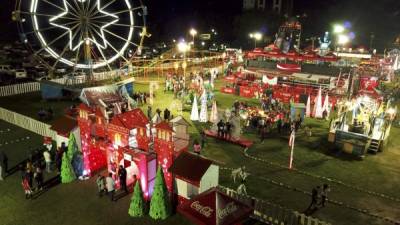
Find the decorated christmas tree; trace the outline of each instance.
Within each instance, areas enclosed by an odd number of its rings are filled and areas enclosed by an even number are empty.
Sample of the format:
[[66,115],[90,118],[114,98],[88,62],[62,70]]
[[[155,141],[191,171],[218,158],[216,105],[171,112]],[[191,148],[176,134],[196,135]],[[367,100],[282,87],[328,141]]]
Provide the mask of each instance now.
[[71,132],[69,136],[68,147],[67,154],[70,161],[72,161],[75,154],[78,150],[78,148],[74,134]]
[[198,121],[199,119],[199,115],[197,101],[196,95],[194,95],[194,97],[192,105],[192,109],[191,113],[190,118],[192,121]]
[[200,112],[199,121],[204,123],[208,121],[207,108],[207,95],[205,90],[204,90],[202,95],[201,98],[201,107]]
[[166,219],[171,213],[171,209],[170,202],[167,189],[165,184],[163,171],[162,170],[160,166],[157,171],[157,173],[154,188],[153,193],[150,204],[150,209],[149,214],[151,218],[156,219]]
[[62,159],[61,176],[61,183],[69,183],[75,180],[76,178],[76,176],[74,172],[73,168],[71,164],[71,160],[69,158],[67,153],[64,153]]
[[145,214],[145,202],[143,198],[143,194],[142,190],[140,186],[140,182],[136,182],[133,195],[131,199],[130,207],[128,213],[130,216],[135,217],[143,217]]

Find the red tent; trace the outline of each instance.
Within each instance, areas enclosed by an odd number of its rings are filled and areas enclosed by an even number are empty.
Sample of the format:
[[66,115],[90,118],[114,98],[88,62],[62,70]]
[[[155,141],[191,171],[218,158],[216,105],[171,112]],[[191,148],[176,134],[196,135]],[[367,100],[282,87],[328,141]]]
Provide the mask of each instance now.
[[253,213],[253,209],[249,206],[226,195],[216,188],[213,188],[193,198],[189,201],[177,207],[178,212],[184,215],[190,220],[196,224],[203,225],[230,225],[239,223],[246,219]]

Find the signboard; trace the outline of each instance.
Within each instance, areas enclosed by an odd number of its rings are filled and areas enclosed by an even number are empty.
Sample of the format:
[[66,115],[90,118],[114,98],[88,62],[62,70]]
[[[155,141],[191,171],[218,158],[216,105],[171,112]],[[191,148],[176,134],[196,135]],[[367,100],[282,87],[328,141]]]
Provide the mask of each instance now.
[[204,41],[212,39],[211,38],[211,34],[200,34],[199,37],[199,39]]

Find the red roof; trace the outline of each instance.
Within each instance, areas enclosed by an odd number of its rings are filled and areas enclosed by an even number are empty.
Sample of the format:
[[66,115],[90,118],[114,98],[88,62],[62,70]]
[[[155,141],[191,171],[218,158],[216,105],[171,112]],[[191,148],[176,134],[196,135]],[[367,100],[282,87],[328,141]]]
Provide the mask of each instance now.
[[77,120],[74,119],[70,117],[64,116],[60,118],[53,122],[50,128],[52,130],[56,131],[58,135],[64,136],[65,137],[69,137],[70,132],[75,128],[77,127]]
[[202,157],[188,152],[182,152],[175,160],[173,164],[170,168],[169,171],[175,175],[190,183],[195,184],[199,184],[201,179],[204,175],[212,163],[212,161],[208,159]]
[[124,127],[130,130],[139,126],[140,127],[146,127],[146,126],[149,122],[148,118],[145,115],[142,111],[142,110],[137,108],[127,112],[121,114],[115,115],[112,119],[110,123],[117,126]]
[[189,201],[178,206],[177,210],[186,217],[190,220],[196,224],[203,225],[227,225],[238,224],[249,217],[253,212],[253,208],[237,200],[230,197],[216,188],[213,188],[195,197]]
[[154,127],[157,129],[167,130],[168,131],[173,132],[173,130],[171,126],[169,125],[170,124],[164,121],[163,121],[159,123]]
[[103,112],[102,112],[100,108],[96,108],[95,115],[99,117],[104,118]]
[[85,104],[83,103],[82,103],[77,107],[81,110],[83,110],[88,112],[92,112],[92,108],[91,108]]

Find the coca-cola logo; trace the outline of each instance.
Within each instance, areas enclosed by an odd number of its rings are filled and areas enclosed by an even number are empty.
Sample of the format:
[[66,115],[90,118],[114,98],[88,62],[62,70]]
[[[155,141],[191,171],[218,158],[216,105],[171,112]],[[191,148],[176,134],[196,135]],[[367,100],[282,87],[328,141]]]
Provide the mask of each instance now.
[[222,220],[223,219],[227,216],[233,213],[239,209],[239,207],[233,202],[231,202],[227,204],[225,208],[219,209],[217,209],[217,214],[218,218]]
[[199,213],[208,218],[210,218],[211,217],[213,212],[214,212],[214,210],[207,206],[205,206],[201,205],[199,201],[197,201],[193,202],[190,206],[191,208],[195,210]]

